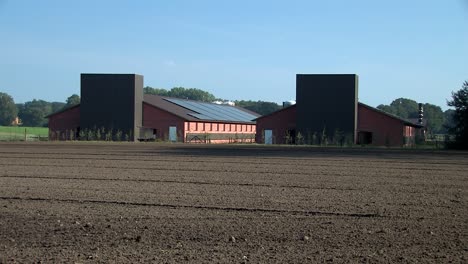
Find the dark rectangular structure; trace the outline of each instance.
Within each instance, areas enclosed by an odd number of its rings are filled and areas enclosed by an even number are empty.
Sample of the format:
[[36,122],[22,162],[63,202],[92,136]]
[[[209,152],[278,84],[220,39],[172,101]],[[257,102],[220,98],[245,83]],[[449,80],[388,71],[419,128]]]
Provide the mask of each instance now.
[[297,123],[297,132],[299,132],[307,138],[311,134],[315,134],[320,138],[324,130],[328,140],[337,135],[350,138],[356,143],[357,117],[358,95],[358,76],[355,74],[296,74],[296,81]]
[[143,76],[135,74],[81,74],[81,94],[80,117],[80,130],[94,130],[104,128],[107,134],[111,130],[114,137],[119,130],[123,136],[128,135],[131,140],[136,140],[139,135],[139,129],[142,125],[143,80]]

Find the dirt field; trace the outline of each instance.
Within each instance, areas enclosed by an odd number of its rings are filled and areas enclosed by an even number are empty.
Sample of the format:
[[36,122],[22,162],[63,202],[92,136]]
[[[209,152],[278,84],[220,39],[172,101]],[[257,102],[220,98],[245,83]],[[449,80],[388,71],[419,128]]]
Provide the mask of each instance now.
[[401,262],[468,263],[468,153],[377,149],[359,149],[238,146],[78,143],[0,143],[0,263],[64,262],[91,263],[97,262],[118,263],[153,262],[158,263],[205,262],[254,263],[361,262]]

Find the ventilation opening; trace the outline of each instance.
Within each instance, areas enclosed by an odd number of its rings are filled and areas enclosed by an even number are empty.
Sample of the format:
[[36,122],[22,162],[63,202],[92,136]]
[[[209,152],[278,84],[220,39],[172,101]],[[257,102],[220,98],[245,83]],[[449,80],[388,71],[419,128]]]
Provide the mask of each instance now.
[[372,144],[372,132],[369,132],[362,131],[358,132],[358,144]]

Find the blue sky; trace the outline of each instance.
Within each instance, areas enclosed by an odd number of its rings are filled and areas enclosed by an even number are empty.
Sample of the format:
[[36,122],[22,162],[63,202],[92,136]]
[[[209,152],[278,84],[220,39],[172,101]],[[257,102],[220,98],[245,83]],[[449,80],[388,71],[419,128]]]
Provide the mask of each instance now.
[[370,105],[387,104],[399,97],[435,104],[447,110],[446,101],[468,78],[468,0],[396,0],[390,1],[356,0],[301,1],[247,0],[225,1],[217,0],[125,1],[121,0],[79,1],[45,0],[41,1],[11,0],[0,0],[0,92],[8,92],[18,103],[40,98],[49,101],[64,101],[73,93],[79,94],[79,73],[136,73],[144,75],[145,85],[167,89],[176,86],[200,88],[224,99],[247,99],[279,102],[295,98],[295,73],[356,73],[360,76],[359,100]]

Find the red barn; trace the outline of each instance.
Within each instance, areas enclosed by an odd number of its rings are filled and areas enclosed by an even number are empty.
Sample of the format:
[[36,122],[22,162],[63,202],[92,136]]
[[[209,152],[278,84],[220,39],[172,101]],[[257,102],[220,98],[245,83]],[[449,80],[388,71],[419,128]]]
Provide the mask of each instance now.
[[83,138],[98,140],[157,140],[177,142],[208,143],[255,142],[256,127],[254,119],[260,116],[248,110],[235,106],[202,102],[150,95],[143,95],[143,76],[134,74],[81,74],[81,104],[49,115],[49,139],[54,140],[65,140]]
[[52,114],[46,117],[49,119],[48,125],[49,131],[49,140],[66,139],[76,139],[78,136],[78,129],[80,125],[80,105],[76,105],[71,107]]
[[296,74],[296,104],[267,115],[257,118],[257,129],[256,142],[270,144],[346,144],[366,144],[382,146],[401,146],[414,144],[417,131],[422,126],[403,119],[358,102],[358,76],[354,74]]
[[[405,146],[415,144],[415,138],[422,126],[372,107],[362,103],[358,103],[357,126],[357,144],[366,144],[378,146]],[[256,119],[257,123],[257,130],[256,141],[260,143],[277,144],[296,143],[297,138],[296,129],[296,105],[293,105]],[[319,137],[322,131],[314,131],[315,137]],[[314,137],[314,135],[300,135],[304,138],[309,137]],[[329,143],[334,139],[328,138]],[[330,137],[334,136],[329,133]]]
[[[243,108],[227,105],[223,105],[151,95],[144,95],[143,106],[143,126],[139,128],[140,134],[136,139],[143,140],[156,140],[193,143],[220,143],[255,142],[256,125],[254,119],[260,116],[259,115]],[[80,112],[80,105],[75,106],[55,113],[48,116],[49,120],[50,140],[63,140],[77,138],[79,137]]]
[[358,108],[358,126],[357,136],[358,134],[357,143],[360,144],[368,144],[384,146],[407,146],[414,145],[415,143],[417,133],[419,133],[422,126],[372,107],[362,103],[359,103]]
[[81,104],[49,115],[49,131],[51,140],[62,140],[78,138],[116,140],[158,140],[175,142],[204,143],[255,142],[269,144],[292,144],[296,143],[315,144],[339,143],[366,144],[381,146],[402,146],[414,144],[416,136],[422,126],[358,102],[358,76],[354,74],[297,74],[296,79],[297,104],[261,117],[257,114],[239,107],[150,95],[143,95],[143,76],[134,74],[81,74]]
[[192,143],[200,142],[205,143],[220,143],[251,142],[255,141],[256,126],[253,120],[260,115],[239,107],[187,100],[150,95],[144,95],[143,108],[143,123],[145,131],[151,130],[157,138],[173,141]]

